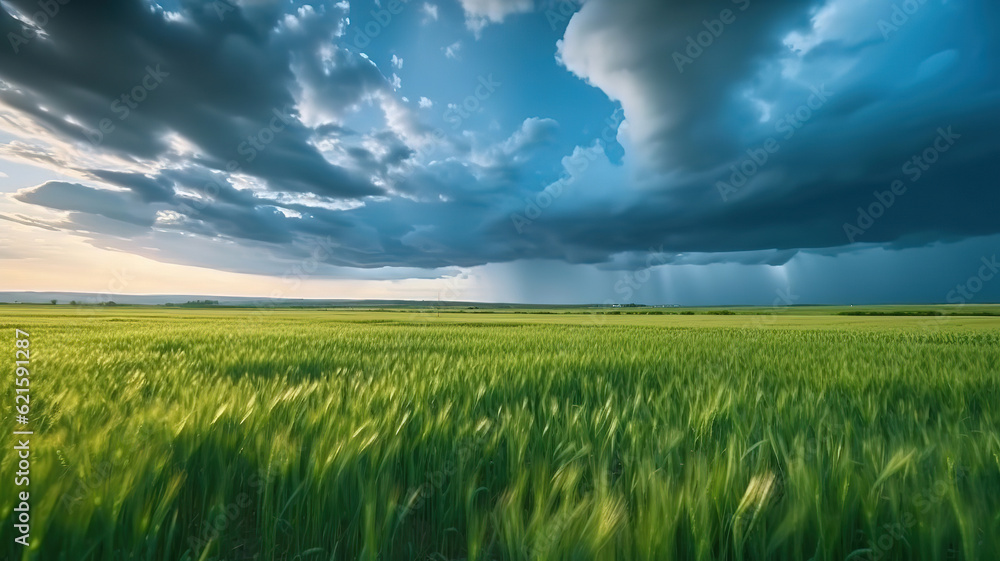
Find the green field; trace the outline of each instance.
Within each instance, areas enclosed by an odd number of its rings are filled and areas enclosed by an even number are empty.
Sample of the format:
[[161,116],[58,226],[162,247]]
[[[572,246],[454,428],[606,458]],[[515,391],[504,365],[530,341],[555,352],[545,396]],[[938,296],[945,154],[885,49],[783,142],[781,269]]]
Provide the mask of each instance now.
[[[584,560],[997,560],[1000,548],[1000,317],[871,317],[836,315],[841,309],[736,310],[738,315],[643,314],[595,315],[583,310],[514,311],[434,310],[187,310],[150,307],[84,308],[0,306],[0,326],[13,370],[15,327],[31,333],[31,547],[15,546],[14,435],[0,461],[0,559],[19,560],[350,560],[445,559]],[[7,376],[5,428],[14,431],[14,376]]]

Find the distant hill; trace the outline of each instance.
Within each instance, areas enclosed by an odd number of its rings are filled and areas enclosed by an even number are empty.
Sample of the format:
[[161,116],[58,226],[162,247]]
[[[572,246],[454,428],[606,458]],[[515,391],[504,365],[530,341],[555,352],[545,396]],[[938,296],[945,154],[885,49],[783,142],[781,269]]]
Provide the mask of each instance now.
[[[0,305],[17,303],[32,304],[49,304],[55,299],[58,305],[66,305],[72,302],[84,305],[105,305],[112,302],[117,305],[150,305],[155,306],[172,305],[182,307],[274,307],[285,308],[308,307],[339,308],[426,308],[430,307],[473,308],[488,310],[514,309],[519,310],[548,309],[613,308],[623,313],[634,312],[652,308],[716,310],[708,313],[724,313],[722,309],[754,313],[760,309],[773,310],[778,309],[804,311],[808,309],[844,315],[950,315],[960,311],[960,315],[976,315],[980,312],[989,312],[984,315],[996,315],[997,311],[992,308],[1000,303],[983,302],[965,305],[949,305],[931,302],[868,304],[853,306],[838,304],[797,303],[789,306],[776,306],[730,305],[696,306],[625,304],[581,304],[565,305],[422,300],[280,299],[209,295],[150,295],[62,292],[0,292]],[[947,308],[943,312],[938,307]]]
[[0,303],[17,303],[48,304],[55,299],[60,306],[73,302],[86,305],[102,305],[111,302],[121,305],[164,305],[169,304],[182,305],[193,303],[215,302],[217,306],[327,307],[417,307],[440,306],[473,306],[481,308],[529,308],[534,306],[521,304],[439,301],[322,299],[275,299],[256,297],[241,297],[206,295],[143,295],[64,292],[0,292]]

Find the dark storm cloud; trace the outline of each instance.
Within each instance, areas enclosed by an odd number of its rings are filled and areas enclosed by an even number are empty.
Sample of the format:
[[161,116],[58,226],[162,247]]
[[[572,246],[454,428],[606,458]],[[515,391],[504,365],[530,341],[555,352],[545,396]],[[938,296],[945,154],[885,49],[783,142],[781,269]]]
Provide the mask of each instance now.
[[152,178],[143,174],[111,171],[105,170],[90,170],[92,176],[109,184],[128,188],[145,202],[167,202],[173,199],[174,193],[171,182],[164,177]]
[[59,229],[43,222],[26,216],[20,215],[12,216],[0,214],[0,219],[20,224],[45,229],[51,231],[59,231]]
[[[279,189],[353,198],[381,192],[366,180],[328,162],[308,141],[312,131],[300,123],[291,89],[299,83],[308,88],[319,88],[320,102],[337,107],[358,102],[363,95],[386,86],[372,63],[347,51],[337,51],[332,76],[323,76],[318,54],[310,49],[318,42],[334,38],[346,13],[333,3],[301,17],[295,29],[276,30],[261,23],[270,19],[251,21],[239,7],[221,17],[215,10],[218,3],[186,2],[182,22],[138,0],[99,1],[75,0],[64,5],[43,25],[44,37],[25,33],[23,23],[0,8],[0,30],[10,43],[0,50],[0,78],[9,85],[0,91],[2,101],[64,137],[131,158],[155,159],[167,153],[171,133],[186,139],[203,153],[199,163],[225,172],[239,170],[257,176]],[[22,14],[35,14],[40,8],[34,0],[15,0],[6,4]],[[295,80],[296,71],[305,75],[300,83]]]
[[[996,156],[1000,148],[1000,6],[986,0],[925,4],[898,29],[885,35],[879,22],[892,16],[892,2],[726,0],[707,4],[657,0],[588,0],[573,17],[558,51],[566,68],[623,105],[623,165],[609,162],[600,144],[567,149],[563,162],[542,162],[561,126],[543,116],[527,119],[504,140],[485,146],[462,134],[444,139],[440,154],[422,159],[418,141],[432,129],[406,112],[393,113],[394,127],[362,133],[336,121],[365,101],[378,97],[387,115],[397,102],[380,71],[364,56],[337,47],[345,13],[333,2],[283,11],[267,1],[218,16],[213,3],[185,2],[179,17],[137,2],[73,0],[18,52],[0,48],[0,100],[65,139],[133,161],[156,162],[160,169],[146,173],[94,169],[21,145],[7,145],[6,154],[75,170],[118,191],[54,182],[19,192],[18,200],[71,212],[70,224],[85,225],[79,214],[110,218],[149,232],[145,245],[181,232],[299,255],[316,242],[327,248],[325,262],[342,267],[445,267],[534,259],[597,264],[606,269],[643,268],[654,253],[658,263],[785,264],[808,247],[852,251],[852,243],[879,244],[895,249],[1000,232]],[[113,101],[145,84],[151,87],[124,120]],[[228,173],[232,161],[241,173],[263,179],[268,190],[250,189]],[[20,32],[22,23],[0,12],[2,33]],[[326,141],[336,144],[336,166],[317,147]],[[213,258],[192,252],[187,261],[210,266]],[[176,150],[175,136],[196,147],[194,153]],[[10,3],[23,13],[38,7],[26,0]],[[97,138],[100,120],[109,119],[114,129]],[[321,208],[355,198],[354,207]],[[511,217],[528,217],[523,229]]]
[[17,200],[58,210],[73,211],[100,216],[140,226],[152,226],[154,219],[153,214],[146,205],[139,204],[139,198],[131,193],[97,189],[73,183],[51,181],[19,192],[14,196]]
[[219,235],[248,240],[275,243],[290,243],[294,238],[292,230],[287,223],[289,219],[275,207],[264,206],[246,207],[224,204],[215,204],[189,210],[186,216],[211,226],[211,230]]
[[[623,3],[596,0],[586,3],[569,26],[559,52],[567,67],[623,103],[633,150],[646,170],[642,192],[622,193],[623,207],[611,209],[594,204],[567,214],[556,208],[534,221],[526,236],[540,246],[556,243],[589,259],[661,245],[667,252],[720,252],[848,246],[851,242],[888,243],[899,247],[1000,232],[1000,192],[996,187],[1000,118],[1000,8],[994,3],[924,4],[921,12],[907,18],[906,27],[883,36],[879,21],[891,21],[892,3],[824,2],[826,13],[817,12],[820,3],[746,2],[688,5],[654,0]],[[721,9],[733,10],[733,21],[689,52],[690,39],[716,27]],[[805,53],[796,54],[782,43],[794,32],[816,37]],[[822,37],[847,13],[855,30],[832,38]],[[813,30],[809,18],[824,20]],[[594,48],[595,36],[608,48]]]
[[168,182],[194,193],[197,198],[193,200],[189,195],[177,198],[185,206],[202,206],[219,202],[243,207],[251,208],[262,202],[248,190],[239,190],[234,187],[225,173],[190,165],[179,168],[163,169],[155,181],[160,182]]
[[[781,42],[787,31],[807,25],[816,1],[786,0],[738,0],[697,3],[675,0],[633,0],[626,2],[596,0],[586,3],[572,19],[560,47],[560,57],[568,68],[622,102],[627,116],[631,118],[637,134],[637,149],[660,168],[703,169],[717,164],[719,157],[741,149],[729,126],[734,121],[755,118],[746,111],[733,114],[731,103],[735,86],[751,78],[763,60],[786,49]],[[587,44],[600,37],[600,49]]]

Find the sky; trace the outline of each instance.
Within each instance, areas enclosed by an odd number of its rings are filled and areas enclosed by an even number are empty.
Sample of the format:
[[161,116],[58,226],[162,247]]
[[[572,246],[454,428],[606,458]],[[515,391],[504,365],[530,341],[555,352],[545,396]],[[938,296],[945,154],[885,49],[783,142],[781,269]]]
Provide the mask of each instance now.
[[790,304],[975,303],[1000,302],[1000,190],[1000,4],[989,0],[714,0],[457,0],[305,1],[283,0],[0,0],[0,290],[253,296],[280,298],[362,298],[574,304],[785,305]]

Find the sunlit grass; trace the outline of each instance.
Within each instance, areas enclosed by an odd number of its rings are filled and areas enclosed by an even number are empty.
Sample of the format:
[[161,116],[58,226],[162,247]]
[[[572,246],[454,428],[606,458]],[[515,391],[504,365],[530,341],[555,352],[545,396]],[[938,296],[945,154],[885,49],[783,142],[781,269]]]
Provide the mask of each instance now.
[[32,331],[33,379],[32,549],[12,546],[13,454],[2,455],[0,555],[33,560],[621,559],[625,560],[1000,559],[1000,330],[992,318],[934,320],[929,318],[786,318],[774,323],[720,317],[612,318],[602,321],[473,316],[471,320],[408,312],[293,312],[120,310],[72,311],[0,308],[0,329]]

